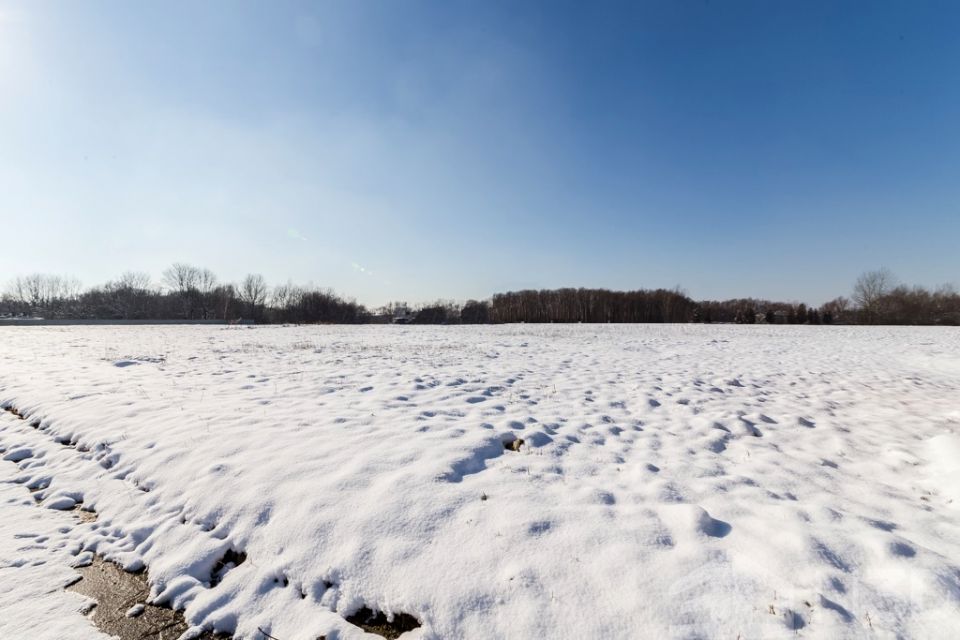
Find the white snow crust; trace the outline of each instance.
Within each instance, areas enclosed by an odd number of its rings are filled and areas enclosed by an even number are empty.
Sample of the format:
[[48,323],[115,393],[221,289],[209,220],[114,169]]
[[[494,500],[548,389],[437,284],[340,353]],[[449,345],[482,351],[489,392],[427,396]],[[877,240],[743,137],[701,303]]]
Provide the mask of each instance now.
[[[75,565],[99,554],[130,569],[148,568],[153,601],[184,609],[189,624],[253,640],[262,630],[282,640],[373,638],[344,619],[361,608],[414,615],[423,625],[406,638],[953,638],[960,619],[960,330],[942,328],[712,326],[511,326],[489,327],[0,327],[0,402],[24,415],[0,412],[0,637],[14,637],[26,620],[47,620],[29,638],[91,638],[100,636],[78,613],[87,599],[61,590]],[[96,522],[80,523],[61,511],[79,506],[98,513]],[[245,559],[217,564],[230,549]]]

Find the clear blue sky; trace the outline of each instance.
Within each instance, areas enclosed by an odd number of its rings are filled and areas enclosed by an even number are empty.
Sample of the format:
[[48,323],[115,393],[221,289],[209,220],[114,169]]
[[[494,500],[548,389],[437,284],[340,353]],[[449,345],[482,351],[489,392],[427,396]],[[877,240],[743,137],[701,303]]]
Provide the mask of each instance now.
[[4,231],[0,280],[33,271],[75,274],[86,285],[101,283],[129,269],[159,273],[174,260],[210,267],[225,281],[258,271],[274,282],[290,279],[330,287],[374,306],[390,300],[485,297],[496,291],[528,287],[591,286],[621,289],[680,285],[696,298],[758,296],[818,303],[848,291],[859,272],[885,264],[907,283],[960,282],[960,2],[789,2],[785,1],[541,2],[366,1],[322,2],[0,2],[0,226]]

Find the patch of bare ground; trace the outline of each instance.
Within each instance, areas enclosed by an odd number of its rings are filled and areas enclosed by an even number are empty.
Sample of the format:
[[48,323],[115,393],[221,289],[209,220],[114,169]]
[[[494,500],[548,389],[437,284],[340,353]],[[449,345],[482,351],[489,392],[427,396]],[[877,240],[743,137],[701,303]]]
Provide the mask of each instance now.
[[369,633],[377,634],[389,640],[397,639],[402,634],[420,627],[420,622],[413,616],[403,613],[395,614],[392,620],[388,620],[387,616],[383,613],[374,611],[366,606],[350,616],[346,617],[347,622],[357,626]]
[[90,523],[96,521],[98,517],[96,512],[91,510],[83,509],[81,504],[76,506],[73,511],[74,516],[79,519],[83,523]]
[[[97,602],[88,615],[98,629],[121,640],[170,640],[178,637],[189,628],[181,612],[145,603],[149,596],[149,589],[146,572],[134,573],[124,571],[120,566],[96,556],[93,563],[88,566],[77,569],[81,579],[66,588],[91,598]],[[202,640],[213,640],[227,637],[206,632],[198,637]]]
[[523,439],[514,437],[511,439],[507,439],[503,440],[503,446],[506,451],[519,452],[521,448],[525,443]]

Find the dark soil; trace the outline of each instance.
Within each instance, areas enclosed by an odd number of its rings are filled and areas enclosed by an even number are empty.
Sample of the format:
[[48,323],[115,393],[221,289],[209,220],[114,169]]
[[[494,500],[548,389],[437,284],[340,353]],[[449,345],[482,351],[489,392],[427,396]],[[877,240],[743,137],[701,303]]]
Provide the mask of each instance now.
[[367,632],[379,635],[389,640],[397,639],[402,633],[416,629],[420,627],[420,622],[411,615],[403,613],[394,615],[393,621],[389,621],[383,612],[375,612],[369,608],[365,607],[356,613],[346,618],[347,622],[355,625]]
[[[90,566],[77,569],[82,579],[67,588],[92,598],[97,602],[90,616],[93,623],[103,632],[117,637],[121,640],[170,640],[176,638],[189,628],[181,612],[145,603],[150,594],[146,573],[128,573],[117,565],[97,557]],[[136,617],[129,617],[125,614],[136,604],[144,604],[144,611]],[[225,637],[205,632],[199,637],[203,640],[212,640]]]

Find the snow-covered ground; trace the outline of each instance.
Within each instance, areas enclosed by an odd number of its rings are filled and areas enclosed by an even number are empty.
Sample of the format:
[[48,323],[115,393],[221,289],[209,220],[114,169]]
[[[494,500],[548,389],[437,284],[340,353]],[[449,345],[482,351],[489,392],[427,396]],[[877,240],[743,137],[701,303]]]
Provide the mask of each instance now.
[[[655,326],[345,327],[66,327],[0,328],[0,401],[26,416],[0,415],[0,564],[0,637],[12,638],[33,620],[32,638],[102,637],[81,616],[84,597],[58,589],[72,578],[68,566],[99,554],[133,569],[147,566],[155,598],[184,609],[189,624],[262,639],[258,628],[281,640],[365,637],[344,618],[362,607],[415,616],[423,625],[403,638],[953,638],[960,627],[960,332],[954,328]],[[39,505],[62,510],[79,504],[98,513],[96,523],[37,507],[24,486],[38,490]]]

